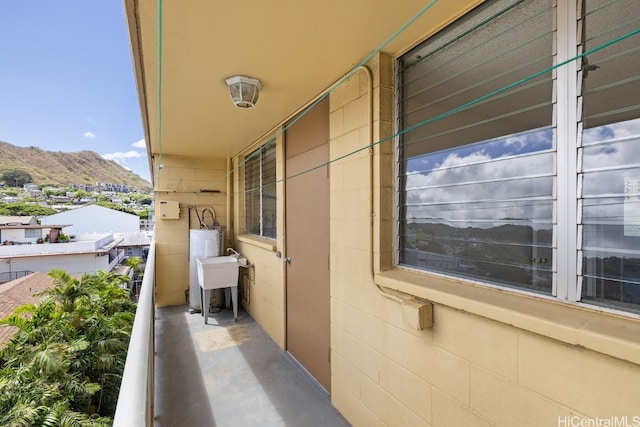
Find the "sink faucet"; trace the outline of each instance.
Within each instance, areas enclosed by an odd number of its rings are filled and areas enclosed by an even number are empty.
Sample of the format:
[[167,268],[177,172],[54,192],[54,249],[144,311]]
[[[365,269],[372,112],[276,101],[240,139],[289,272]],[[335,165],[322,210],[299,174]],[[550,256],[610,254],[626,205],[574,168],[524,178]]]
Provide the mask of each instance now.
[[233,253],[236,258],[236,259],[240,258],[240,254],[232,248],[230,248],[230,247],[226,249],[226,251],[227,253],[232,252],[233,252]]

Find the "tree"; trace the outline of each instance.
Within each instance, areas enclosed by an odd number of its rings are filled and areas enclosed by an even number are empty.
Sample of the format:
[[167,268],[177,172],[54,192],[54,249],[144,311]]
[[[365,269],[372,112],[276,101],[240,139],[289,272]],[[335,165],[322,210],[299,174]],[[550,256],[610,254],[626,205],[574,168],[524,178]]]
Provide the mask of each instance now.
[[151,204],[153,200],[151,196],[147,194],[135,193],[129,194],[129,198],[135,201],[140,205],[151,205]]
[[141,257],[137,256],[133,256],[129,258],[128,258],[126,262],[126,265],[130,267],[138,274],[142,273],[141,268],[142,263],[143,265],[143,260]]
[[103,202],[99,201],[95,204],[97,205],[114,210],[115,210],[135,215],[137,214],[133,209],[110,202]]
[[7,186],[16,187],[22,187],[24,184],[31,183],[33,180],[30,174],[24,170],[16,169],[3,171],[0,175],[0,180],[4,181]]
[[35,204],[17,203],[9,203],[5,204],[0,204],[0,215],[13,216],[42,216],[51,215],[57,213],[57,211],[51,208],[40,206]]
[[44,293],[44,298],[36,305],[28,305],[18,308],[13,314],[2,320],[0,324],[17,327],[19,331],[0,352],[0,425],[14,426],[31,425],[110,425],[115,410],[134,317],[135,305],[130,299],[129,292],[123,288],[126,278],[103,272],[84,275],[78,279],[61,270],[52,270],[50,274],[56,286]]
[[92,194],[84,190],[77,190],[73,193],[73,197],[76,198],[90,197],[91,195]]

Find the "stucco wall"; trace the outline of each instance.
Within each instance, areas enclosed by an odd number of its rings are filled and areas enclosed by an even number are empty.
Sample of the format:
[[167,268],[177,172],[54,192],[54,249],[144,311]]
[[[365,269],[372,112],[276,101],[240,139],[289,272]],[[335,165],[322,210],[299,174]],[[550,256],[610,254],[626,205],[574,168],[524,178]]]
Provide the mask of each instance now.
[[[502,308],[488,300],[477,303],[485,306],[484,317],[447,305],[447,286],[433,306],[434,327],[420,331],[412,329],[404,321],[400,304],[378,292],[374,273],[382,273],[392,264],[393,228],[388,216],[393,213],[393,141],[387,141],[376,147],[373,162],[366,150],[331,165],[331,222],[332,402],[354,426],[448,426],[457,425],[546,426],[569,425],[586,418],[628,417],[625,421],[640,423],[640,366],[630,353],[605,350],[601,352],[571,344],[581,327],[567,327],[565,341],[551,338],[554,327],[568,319],[579,318],[583,313],[566,305],[534,298],[541,309],[540,317],[530,316],[526,329],[512,326]],[[392,103],[392,62],[384,56],[369,64],[373,72],[371,105],[367,75],[363,70],[357,73],[331,94],[331,159],[367,146],[370,130],[375,142],[391,133]],[[592,333],[593,341],[611,339],[624,348],[637,348],[637,339],[631,334],[620,336],[620,328],[638,331],[638,319],[611,316],[593,311],[588,315],[602,318],[603,329]],[[411,277],[413,289],[427,288],[431,277],[407,272],[404,277]],[[467,288],[470,295],[483,292],[478,286],[457,283]],[[545,308],[559,310],[559,315],[544,317]],[[373,109],[373,129],[369,129],[369,104]],[[374,187],[368,186],[372,164]],[[495,302],[499,301],[500,293],[495,292]],[[597,349],[597,344],[591,341],[588,345]]]
[[[36,242],[38,237],[30,238],[25,237],[25,229],[4,229],[0,231],[0,243],[5,241],[26,242]],[[40,237],[42,238],[46,235],[44,230],[36,230],[40,233]]]
[[109,264],[109,257],[105,255],[103,256],[98,256],[93,252],[88,254],[68,254],[39,256],[17,257],[7,258],[0,260],[0,272],[30,271],[47,273],[53,269],[59,269],[64,270],[70,274],[94,273],[99,270],[107,271]]
[[[217,222],[226,229],[227,223],[227,193],[226,186],[227,158],[193,158],[164,155],[161,160],[163,168],[158,171],[155,184],[156,234],[156,272],[157,302],[158,306],[178,305],[187,303],[185,292],[189,287],[189,206],[195,206],[199,212],[208,207],[213,207]],[[175,201],[179,203],[180,211],[178,219],[163,219],[158,215],[162,201]],[[199,228],[197,220],[192,213],[191,228]],[[216,190],[220,192],[201,192],[204,190]],[[210,223],[210,218],[207,214],[205,222]],[[154,159],[154,168],[158,168],[158,163]]]

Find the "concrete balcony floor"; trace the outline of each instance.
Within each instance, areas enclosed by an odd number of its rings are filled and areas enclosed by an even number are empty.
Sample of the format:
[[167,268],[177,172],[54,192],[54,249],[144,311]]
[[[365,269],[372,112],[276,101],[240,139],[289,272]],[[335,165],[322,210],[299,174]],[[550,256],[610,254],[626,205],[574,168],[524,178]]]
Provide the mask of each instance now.
[[156,309],[155,404],[155,425],[164,427],[185,426],[247,427],[290,426],[350,426],[332,405],[328,397],[286,353],[282,351],[246,312],[239,310],[238,322],[234,322],[232,311],[228,309],[209,317],[209,324],[205,325],[201,314],[189,314],[186,306]]

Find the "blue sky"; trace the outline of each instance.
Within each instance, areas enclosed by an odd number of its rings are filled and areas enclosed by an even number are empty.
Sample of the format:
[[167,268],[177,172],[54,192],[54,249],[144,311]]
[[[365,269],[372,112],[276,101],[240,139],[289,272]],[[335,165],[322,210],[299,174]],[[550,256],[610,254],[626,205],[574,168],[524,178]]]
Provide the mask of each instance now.
[[19,146],[36,146],[45,150],[70,152],[90,150],[115,161],[148,180],[150,176],[146,152],[123,5],[122,0],[39,0],[1,0],[0,5],[0,140]]

